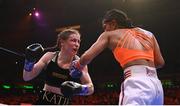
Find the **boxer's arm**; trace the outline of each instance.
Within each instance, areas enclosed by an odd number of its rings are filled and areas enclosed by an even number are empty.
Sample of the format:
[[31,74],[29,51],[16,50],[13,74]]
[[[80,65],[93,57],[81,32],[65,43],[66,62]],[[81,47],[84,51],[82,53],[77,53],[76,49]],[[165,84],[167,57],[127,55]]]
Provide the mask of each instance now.
[[[85,95],[89,95],[93,93],[94,91],[94,87],[91,79],[88,72],[88,68],[87,65],[80,70],[82,71],[80,71],[76,69],[70,69],[70,75],[74,78],[80,78],[81,84],[86,85],[88,89],[88,93],[87,91]],[[79,57],[76,57],[76,59],[79,59]]]
[[84,66],[91,62],[92,60],[93,59],[99,54],[108,46],[109,40],[108,32],[103,32],[105,33],[102,33],[94,44],[80,57],[80,64]]
[[48,52],[44,54],[40,59],[33,67],[32,71],[29,72],[25,70],[23,70],[23,79],[26,81],[28,81],[34,78],[38,75],[39,75],[39,74],[43,69],[43,68],[47,66],[48,62],[53,58],[54,54],[53,52]]
[[93,59],[99,54],[107,47],[110,45],[108,45],[109,41],[109,36],[112,34],[109,32],[106,32],[102,33],[95,43],[82,55],[78,61],[76,60],[71,63],[70,68],[70,75],[74,78],[78,75],[79,75],[81,76],[82,75],[78,73],[82,73],[82,71],[87,64],[91,62],[92,58]]
[[65,96],[81,95],[89,95],[93,93],[94,92],[94,88],[93,84],[89,75],[87,66],[86,66],[81,69],[76,69],[78,68],[73,66],[70,70],[70,75],[74,78],[80,78],[81,82],[82,83],[76,83],[71,81],[67,81],[63,83],[62,83],[61,87],[61,91],[64,95]]
[[155,67],[158,68],[162,68],[160,67],[164,66],[165,62],[163,58],[160,50],[159,45],[155,37],[153,37],[154,43],[154,57]]
[[81,84],[86,85],[88,89],[88,92],[84,95],[90,95],[94,92],[94,88],[90,75],[89,75],[87,66],[85,66],[82,71],[82,77],[80,78],[81,82]]

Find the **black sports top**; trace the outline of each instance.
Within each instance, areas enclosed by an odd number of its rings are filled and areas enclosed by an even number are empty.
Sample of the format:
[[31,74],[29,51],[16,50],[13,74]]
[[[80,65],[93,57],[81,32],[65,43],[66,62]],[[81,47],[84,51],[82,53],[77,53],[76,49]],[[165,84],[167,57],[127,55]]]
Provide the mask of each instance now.
[[[58,56],[59,51],[58,53],[57,51],[55,56],[50,62],[47,66],[47,68],[45,70],[45,83],[51,86],[60,87],[63,82],[66,81],[71,81],[80,82],[80,79],[76,79],[71,77],[69,74],[69,69],[64,69],[58,66],[57,62]],[[55,62],[54,60],[55,58]]]

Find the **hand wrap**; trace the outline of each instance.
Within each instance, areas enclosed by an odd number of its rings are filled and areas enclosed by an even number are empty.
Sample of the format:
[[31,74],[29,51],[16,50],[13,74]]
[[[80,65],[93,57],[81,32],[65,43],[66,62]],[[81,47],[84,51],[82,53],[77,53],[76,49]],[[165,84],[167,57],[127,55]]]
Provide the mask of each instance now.
[[72,62],[70,66],[70,70],[69,68],[70,72],[70,76],[73,78],[80,78],[82,76],[82,72],[83,66],[78,62],[80,61],[76,60]]

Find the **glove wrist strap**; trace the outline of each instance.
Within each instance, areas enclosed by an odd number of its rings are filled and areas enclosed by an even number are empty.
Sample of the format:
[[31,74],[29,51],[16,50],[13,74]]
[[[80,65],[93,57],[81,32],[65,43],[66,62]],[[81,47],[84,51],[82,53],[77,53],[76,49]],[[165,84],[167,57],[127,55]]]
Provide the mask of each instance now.
[[25,59],[24,70],[28,72],[31,72],[34,66],[35,62],[27,61],[29,60]]
[[82,88],[78,95],[87,95],[89,91],[88,90],[88,86],[86,85],[82,85]]

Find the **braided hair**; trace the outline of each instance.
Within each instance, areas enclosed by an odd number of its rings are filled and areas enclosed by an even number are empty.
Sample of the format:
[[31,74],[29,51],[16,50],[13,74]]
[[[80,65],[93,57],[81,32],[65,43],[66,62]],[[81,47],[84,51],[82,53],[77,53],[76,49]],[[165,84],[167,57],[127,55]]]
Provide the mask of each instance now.
[[103,18],[102,24],[103,23],[108,22],[114,20],[116,20],[117,23],[119,28],[132,28],[133,27],[132,22],[128,17],[127,14],[120,10],[116,9],[112,9],[108,11],[107,11]]

